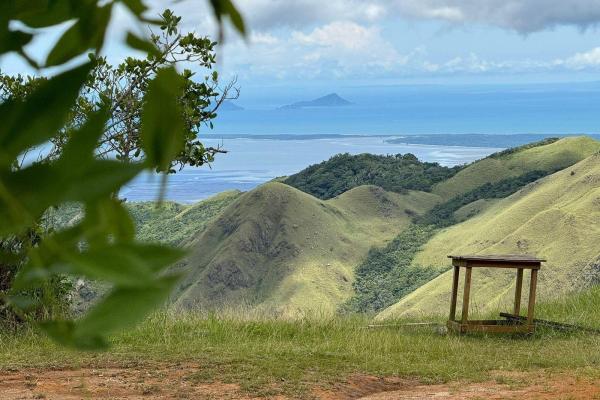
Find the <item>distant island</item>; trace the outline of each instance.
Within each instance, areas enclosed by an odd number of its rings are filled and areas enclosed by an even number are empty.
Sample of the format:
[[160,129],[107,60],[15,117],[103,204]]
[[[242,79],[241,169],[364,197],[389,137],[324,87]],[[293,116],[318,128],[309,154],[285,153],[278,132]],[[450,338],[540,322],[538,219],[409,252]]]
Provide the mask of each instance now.
[[220,111],[239,111],[244,110],[244,108],[240,106],[229,100],[227,100],[223,102],[219,108]]
[[351,105],[352,103],[339,96],[337,93],[332,93],[327,95],[313,100],[307,101],[302,101],[282,106],[280,109],[297,109],[319,107],[338,107]]

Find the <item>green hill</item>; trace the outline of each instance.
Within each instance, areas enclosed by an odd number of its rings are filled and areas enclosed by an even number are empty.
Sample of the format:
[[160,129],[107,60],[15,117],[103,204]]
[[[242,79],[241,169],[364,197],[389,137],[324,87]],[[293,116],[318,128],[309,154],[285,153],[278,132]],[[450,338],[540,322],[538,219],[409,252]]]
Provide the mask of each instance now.
[[412,154],[386,156],[369,154],[351,155],[346,153],[337,155],[326,161],[311,166],[296,174],[287,177],[283,182],[298,189],[321,199],[327,199],[332,198],[353,188],[363,185],[373,185],[381,187],[386,190],[401,193],[410,190],[430,191],[433,185],[451,177],[459,171],[461,167],[452,168],[441,166],[437,163],[421,162]]
[[[476,176],[482,168],[482,175],[487,174],[488,160],[499,160],[503,163],[514,163],[535,149],[552,147],[542,162],[537,163],[533,168],[553,168],[532,170],[513,176],[496,176],[495,181],[485,183],[437,204],[424,214],[414,216],[413,221],[414,225],[402,232],[392,241],[383,248],[372,248],[364,262],[357,266],[356,279],[353,285],[354,293],[351,299],[343,305],[340,312],[363,312],[376,313],[397,302],[405,296],[444,272],[445,268],[434,265],[415,264],[415,257],[422,247],[442,228],[454,225],[469,219],[484,211],[500,200],[511,195],[527,185],[553,172],[557,164],[561,167],[566,163],[579,158],[575,156],[567,159],[564,155],[583,144],[591,144],[590,148],[596,148],[599,143],[580,137],[569,140],[552,139],[502,151],[466,167],[450,180],[455,180],[466,170],[470,176]],[[507,169],[511,174],[514,169]],[[590,151],[586,149],[582,154]]]
[[600,142],[586,136],[564,138],[559,140],[550,139],[503,151],[471,164],[457,173],[452,177],[435,185],[432,191],[437,194],[447,199],[466,193],[487,183],[494,183],[508,178],[515,177],[534,171],[548,171],[553,172],[568,167],[600,150]]
[[177,246],[185,246],[190,245],[194,238],[205,228],[206,224],[219,214],[230,204],[241,195],[240,191],[235,190],[221,193],[192,205],[184,205],[172,202],[165,202],[158,206],[156,202],[139,202],[127,203],[127,207],[136,224],[138,240],[146,242],[159,242]]
[[174,296],[175,306],[179,308],[201,308],[208,309],[246,306],[253,310],[274,314],[295,316],[311,312],[333,313],[337,307],[351,295],[355,268],[372,246],[381,246],[410,224],[411,217],[432,207],[439,199],[436,195],[415,191],[404,194],[391,193],[375,186],[360,186],[328,201],[323,201],[284,184],[273,182],[264,185],[239,197],[198,237],[193,246],[193,253],[186,262],[189,273]]
[[[155,202],[136,202],[126,203],[126,207],[135,222],[137,239],[143,242],[158,242],[175,246],[189,247],[207,225],[231,203],[242,194],[238,191],[228,191],[191,205],[184,205],[172,202],[164,202],[160,205]],[[109,286],[101,282],[89,281],[79,279],[74,285],[74,289],[72,293],[72,309],[77,314],[84,312],[101,296],[109,290]],[[82,211],[80,206],[74,205],[68,205],[55,212],[53,216],[53,222],[57,228],[68,226],[73,219],[81,218]]]
[[[500,254],[504,253],[535,254],[548,260],[541,271],[538,289],[542,300],[584,288],[600,281],[600,154],[595,154],[576,164],[527,186],[511,196],[489,205],[482,213],[462,223],[443,230],[431,239],[414,258],[413,265],[445,268],[449,267],[448,254]],[[417,314],[445,313],[448,306],[451,281],[450,273],[446,272],[408,295],[378,315],[385,318]],[[512,299],[514,287],[514,273],[482,270],[473,273],[472,309],[484,312],[504,306]],[[579,149],[579,153],[593,151],[599,144],[583,139],[568,139],[569,152],[559,152],[574,157],[574,149]],[[557,146],[561,141],[549,146]]]

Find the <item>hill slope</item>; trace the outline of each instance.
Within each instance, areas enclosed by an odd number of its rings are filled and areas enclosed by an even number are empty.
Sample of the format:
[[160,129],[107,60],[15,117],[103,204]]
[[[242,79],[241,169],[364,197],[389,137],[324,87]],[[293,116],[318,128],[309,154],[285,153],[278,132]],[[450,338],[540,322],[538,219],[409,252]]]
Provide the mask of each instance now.
[[176,246],[187,246],[205,227],[209,221],[218,215],[231,203],[241,195],[240,191],[234,190],[224,192],[201,201],[192,205],[184,205],[172,202],[166,202],[159,205],[155,202],[137,202],[127,203],[127,208],[134,220],[137,228],[137,239],[146,242],[159,242]]
[[247,305],[254,310],[293,316],[309,312],[331,313],[351,295],[354,269],[372,246],[384,244],[410,223],[411,215],[424,212],[440,200],[436,195],[420,192],[412,192],[402,195],[388,192],[373,186],[358,187],[328,201],[322,201],[287,185],[273,182],[244,194],[230,205],[200,236],[193,247],[194,253],[186,262],[189,273],[174,296],[175,307],[212,309],[217,307]]
[[[467,221],[443,230],[425,245],[413,261],[413,265],[432,266],[443,268],[449,266],[447,254],[498,254],[505,253],[534,254],[548,259],[541,272],[538,288],[541,299],[550,298],[566,292],[582,288],[600,281],[600,155],[596,154],[570,167],[531,184],[509,197],[493,204],[479,215]],[[446,272],[413,292],[378,315],[383,318],[422,313],[445,313],[448,306],[451,281],[450,273]],[[510,302],[514,288],[514,273],[494,270],[474,271],[472,297],[475,310],[485,312]]]
[[470,165],[460,171],[454,176],[434,186],[433,192],[447,199],[466,193],[487,183],[494,183],[508,178],[515,177],[533,171],[547,171],[554,172],[572,165],[595,153],[600,150],[600,142],[586,136],[564,138],[559,140],[548,140],[531,144],[497,153]]

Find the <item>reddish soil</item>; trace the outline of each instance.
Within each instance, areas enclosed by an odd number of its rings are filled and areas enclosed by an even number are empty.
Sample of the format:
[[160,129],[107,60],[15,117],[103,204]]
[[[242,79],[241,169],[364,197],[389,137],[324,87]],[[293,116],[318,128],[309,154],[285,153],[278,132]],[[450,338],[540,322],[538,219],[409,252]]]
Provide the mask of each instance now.
[[[232,383],[199,383],[193,378],[194,374],[201,373],[201,367],[188,364],[146,366],[68,370],[34,370],[0,371],[0,400],[30,399],[199,399],[225,399],[246,400],[258,398],[241,390],[239,385]],[[437,400],[488,399],[494,400],[505,399],[531,400],[536,399],[564,399],[583,400],[600,399],[600,383],[591,378],[581,378],[567,373],[552,374],[543,372],[537,373],[497,373],[494,380],[478,383],[453,382],[448,384],[426,385],[414,380],[395,378],[381,378],[359,375],[350,377],[346,382],[316,388],[306,396],[324,400],[338,400],[355,399],[376,400],[433,399]],[[288,397],[277,396],[269,398],[284,400]]]

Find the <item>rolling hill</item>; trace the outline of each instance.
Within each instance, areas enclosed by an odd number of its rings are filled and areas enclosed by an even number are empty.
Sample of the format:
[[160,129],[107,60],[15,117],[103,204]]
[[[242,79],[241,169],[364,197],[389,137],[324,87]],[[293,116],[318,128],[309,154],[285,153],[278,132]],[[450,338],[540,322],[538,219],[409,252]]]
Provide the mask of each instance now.
[[600,150],[600,142],[588,136],[578,136],[559,139],[548,139],[497,153],[471,164],[457,173],[451,178],[436,184],[433,188],[432,192],[449,199],[468,192],[487,183],[492,183],[534,171],[549,171],[553,172],[570,166],[595,153]]
[[297,316],[315,312],[330,314],[351,295],[355,268],[372,246],[381,246],[410,223],[412,215],[423,213],[440,200],[437,195],[414,191],[403,194],[391,193],[374,186],[357,187],[331,200],[323,201],[282,183],[272,182],[242,195],[226,208],[197,239],[192,247],[193,253],[186,262],[186,269],[189,273],[174,295],[175,308],[192,308],[211,309],[246,306],[250,309],[270,314]]
[[[505,253],[534,254],[548,259],[541,272],[538,288],[542,300],[587,287],[600,281],[600,154],[595,154],[572,166],[533,183],[507,198],[492,203],[478,215],[464,222],[442,230],[427,243],[413,260],[413,265],[442,268],[449,267],[448,254],[498,254]],[[446,272],[408,295],[379,314],[378,318],[390,318],[409,315],[439,313],[445,314],[448,306],[451,281],[450,273]],[[511,302],[514,288],[514,273],[482,270],[473,272],[472,305],[481,313],[489,312]],[[567,159],[572,159],[575,155],[594,151],[599,144],[582,139],[565,139],[568,151],[549,152],[548,157],[562,154]],[[531,156],[537,156],[538,164],[544,164],[542,154],[525,150]],[[561,141],[548,146],[556,146]]]
[[233,190],[221,193],[191,205],[184,205],[172,202],[165,202],[159,206],[154,202],[137,202],[127,203],[127,208],[134,220],[137,230],[137,239],[146,242],[159,242],[176,246],[188,246],[214,217],[218,215],[231,203],[241,195],[241,191]]
[[454,176],[462,168],[441,166],[437,163],[423,162],[419,160],[412,154],[383,155],[365,154],[353,155],[346,153],[336,155],[321,163],[312,165],[297,173],[285,178],[283,182],[305,192],[321,199],[329,199],[356,187],[363,185],[375,185],[394,192],[401,193],[408,190],[430,191],[433,185]]

